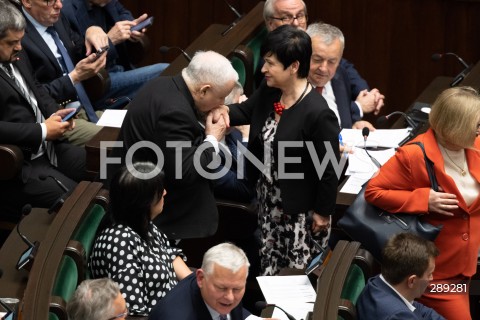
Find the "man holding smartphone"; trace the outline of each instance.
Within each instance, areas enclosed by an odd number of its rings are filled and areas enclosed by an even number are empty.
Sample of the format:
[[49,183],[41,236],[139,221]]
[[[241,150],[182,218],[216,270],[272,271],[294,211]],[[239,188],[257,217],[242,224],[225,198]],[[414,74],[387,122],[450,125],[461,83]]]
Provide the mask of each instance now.
[[[22,151],[24,158],[20,173],[12,179],[0,182],[0,211],[5,218],[10,215],[20,218],[21,209],[27,202],[34,207],[48,208],[60,197],[66,192],[55,182],[56,178],[71,191],[76,185],[77,181],[83,180],[85,175],[85,150],[70,144],[64,138],[64,134],[73,129],[74,121],[61,121],[65,116],[75,109],[59,109],[59,105],[50,97],[43,86],[39,85],[32,76],[33,72],[28,59],[22,50],[21,40],[25,33],[26,22],[21,13],[11,4],[7,2],[0,1],[0,51],[0,143],[17,145]],[[42,180],[39,176],[47,176]]]
[[[108,44],[110,48],[107,54],[107,69],[113,82],[118,81],[130,86],[141,85],[147,81],[160,75],[163,70],[169,65],[165,63],[160,63],[139,68],[135,68],[133,60],[136,59],[129,52],[136,51],[134,52],[142,51],[146,28],[153,22],[153,17],[148,17],[146,13],[135,19],[130,12],[117,0],[63,0],[62,14],[67,17],[73,29],[80,34],[85,36],[88,29],[92,26],[99,26],[108,36]],[[103,36],[100,32],[96,37],[92,37],[92,42],[95,47],[106,45]],[[146,23],[146,27],[136,30],[136,26]]]

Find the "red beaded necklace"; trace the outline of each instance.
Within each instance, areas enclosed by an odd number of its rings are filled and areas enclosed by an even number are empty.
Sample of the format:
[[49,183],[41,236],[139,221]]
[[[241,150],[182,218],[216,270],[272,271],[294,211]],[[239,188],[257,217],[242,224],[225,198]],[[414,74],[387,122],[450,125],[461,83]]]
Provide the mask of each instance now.
[[[274,102],[273,106],[274,108],[275,113],[277,113],[280,117],[287,106],[283,105],[280,101],[278,102]],[[301,101],[306,93],[309,84],[308,80],[305,87],[305,88],[303,92],[299,98],[297,100],[290,108],[293,107]]]

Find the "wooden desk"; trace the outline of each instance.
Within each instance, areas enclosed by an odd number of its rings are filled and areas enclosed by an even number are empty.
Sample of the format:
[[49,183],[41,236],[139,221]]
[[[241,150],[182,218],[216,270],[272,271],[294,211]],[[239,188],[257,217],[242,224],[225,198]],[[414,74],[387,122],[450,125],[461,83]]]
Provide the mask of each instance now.
[[[19,257],[27,248],[15,229],[10,234],[0,250],[0,267],[3,271],[3,275],[0,279],[0,297],[23,298],[24,291],[28,281],[29,276],[29,272],[25,270],[16,270],[16,264]],[[34,208],[30,214],[24,218],[20,226],[20,231],[32,242],[37,241],[42,242],[56,214],[48,214],[47,209]]]
[[[444,90],[450,87],[450,84],[453,78],[444,76],[439,76],[434,79],[421,93],[417,98],[416,101],[431,104],[435,101],[436,97]],[[340,192],[347,179],[345,179],[339,186],[337,190],[337,207],[338,211],[343,212],[347,207],[351,205],[356,196],[357,195],[345,193]],[[405,122],[404,118],[400,116],[391,128],[396,129],[405,127]],[[478,72],[478,76],[479,77],[475,76],[476,81],[480,82],[480,63],[479,65]],[[428,127],[428,123],[427,122],[423,128],[419,130],[425,132]],[[473,81],[473,78],[470,78],[470,81]],[[406,112],[410,111],[410,107]],[[466,78],[464,81],[468,80]]]
[[[117,141],[120,129],[111,127],[103,127],[91,140],[86,143],[85,147],[87,156],[86,157],[86,169],[89,180],[95,180],[99,172],[100,168],[101,144],[102,141]],[[108,153],[112,148],[108,148]]]
[[[219,24],[214,24],[209,27],[197,38],[191,43],[185,51],[191,56],[196,52],[200,50],[214,50],[228,58],[239,44],[245,44],[257,33],[264,27],[263,13],[264,1],[260,1],[247,15],[243,16],[231,30],[223,36],[222,33],[230,26]],[[182,69],[188,65],[188,62],[183,55],[179,55],[161,74],[171,76],[180,73]]]

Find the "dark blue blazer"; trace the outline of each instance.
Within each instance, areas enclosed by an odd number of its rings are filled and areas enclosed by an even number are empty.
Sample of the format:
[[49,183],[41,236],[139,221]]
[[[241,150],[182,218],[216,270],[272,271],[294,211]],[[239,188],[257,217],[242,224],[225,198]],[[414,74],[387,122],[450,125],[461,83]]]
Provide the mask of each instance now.
[[[84,36],[88,28],[95,25],[100,27],[107,33],[114,24],[119,21],[130,20],[128,21],[135,20],[130,11],[125,8],[118,0],[113,0],[103,7],[93,6],[90,5],[87,0],[64,0],[62,10],[62,14],[65,15],[75,31]],[[107,56],[107,70],[116,64],[120,64],[129,69],[133,68],[128,60],[128,55],[126,46],[128,41],[115,45],[110,42],[110,47]]]
[[[193,273],[178,283],[166,296],[162,298],[152,310],[148,319],[153,320],[212,320],[211,315],[205,304],[198,286],[195,273]],[[230,315],[232,320],[244,320],[251,314],[247,310],[243,308],[241,303],[231,311]]]
[[369,320],[373,319],[378,320],[440,320],[445,319],[434,310],[418,302],[414,301],[413,304],[416,308],[414,312],[410,311],[410,310],[396,293],[377,275],[376,277],[370,278],[366,286],[362,292],[357,302],[357,320]]
[[[214,192],[216,197],[224,199],[242,202],[250,202],[254,196],[254,186],[246,179],[245,164],[242,170],[245,178],[241,179],[237,178],[237,169],[238,165],[236,151],[237,142],[240,142],[247,149],[247,143],[242,141],[242,136],[239,130],[234,129],[231,133],[225,136],[225,143],[229,149],[232,156],[232,164],[229,171],[225,175],[218,179],[214,180]],[[220,155],[222,158],[222,165],[224,162],[225,156],[222,150],[220,148]],[[223,165],[218,168],[217,172],[223,168]]]
[[[22,43],[24,50],[27,54],[33,68],[35,78],[46,88],[51,97],[60,103],[67,100],[76,100],[77,93],[68,75],[63,75],[63,71],[58,62],[46,43],[30,21],[27,19],[27,25]],[[66,18],[61,15],[60,19],[53,25],[73,62],[75,64],[85,56],[84,39],[78,34],[72,30]]]
[[335,98],[340,118],[341,128],[352,128],[353,123],[357,121],[361,120],[360,112],[358,107],[355,101],[358,95],[354,97],[352,91],[352,87],[350,80],[348,76],[348,71],[339,64],[335,76],[332,78],[331,83]]

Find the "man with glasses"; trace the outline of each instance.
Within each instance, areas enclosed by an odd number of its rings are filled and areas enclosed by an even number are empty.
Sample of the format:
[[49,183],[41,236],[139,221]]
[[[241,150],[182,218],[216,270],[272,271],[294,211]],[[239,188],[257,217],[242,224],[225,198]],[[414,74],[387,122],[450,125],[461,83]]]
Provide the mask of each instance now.
[[117,283],[108,278],[102,278],[91,280],[84,280],[77,288],[67,305],[67,314],[69,320],[118,320],[125,319],[128,315],[128,310],[126,306],[126,302]]
[[[271,31],[284,24],[291,24],[303,30],[307,30],[308,14],[306,5],[303,0],[267,0],[264,6],[263,15],[268,32]],[[360,76],[358,72],[350,62],[342,58],[340,64],[347,74],[351,87],[351,97],[348,97],[353,101],[355,101],[359,94],[366,91],[370,92],[367,82]],[[375,95],[375,107],[374,114],[378,114],[384,103],[384,96],[376,89],[371,90]],[[257,87],[263,79],[263,75],[260,70],[263,63],[261,60],[255,74],[255,80]]]

